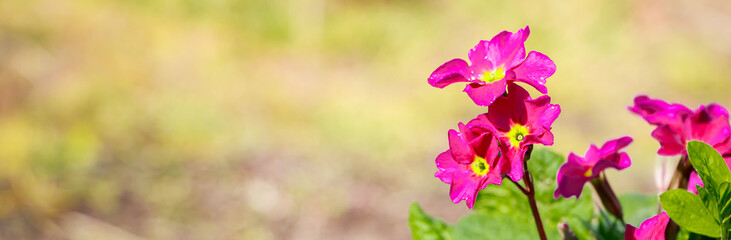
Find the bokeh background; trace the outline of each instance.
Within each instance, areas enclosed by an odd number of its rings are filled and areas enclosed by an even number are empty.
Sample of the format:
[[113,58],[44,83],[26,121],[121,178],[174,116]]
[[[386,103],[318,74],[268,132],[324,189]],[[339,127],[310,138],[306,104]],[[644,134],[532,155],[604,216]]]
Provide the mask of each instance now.
[[554,125],[556,143],[553,149],[565,155],[572,151],[583,153],[589,144],[628,134],[636,139],[628,150],[634,161],[631,169],[610,174],[616,190],[655,193],[658,169],[670,160],[655,156],[658,145],[650,136],[651,127],[625,109],[641,93],[694,107],[714,101],[731,107],[731,2],[682,0],[518,1],[474,0],[299,0],[123,1],[4,0],[0,2],[0,239],[408,239],[407,208],[416,200],[429,212],[453,224],[468,209],[450,202],[447,185],[433,177],[435,156],[447,148],[446,131],[486,110],[475,106],[457,85],[440,90],[427,85],[426,78],[438,65],[453,58],[466,58],[467,51],[482,39],[489,39],[502,30],[514,31],[529,24],[532,31],[525,48],[548,54],[559,68],[548,81],[549,93],[564,111]]

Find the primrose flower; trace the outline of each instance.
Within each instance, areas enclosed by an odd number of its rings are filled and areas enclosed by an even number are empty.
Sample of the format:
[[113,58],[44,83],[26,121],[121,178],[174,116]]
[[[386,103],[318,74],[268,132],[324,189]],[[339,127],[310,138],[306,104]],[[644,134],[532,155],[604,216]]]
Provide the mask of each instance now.
[[532,86],[542,93],[547,93],[547,89],[544,85],[547,79],[555,73],[556,67],[552,60],[540,52],[531,51],[526,58],[524,43],[530,34],[529,26],[514,33],[504,31],[495,36],[489,41],[482,40],[468,52],[469,64],[464,59],[452,59],[439,67],[429,76],[428,83],[435,87],[443,88],[453,83],[464,82],[468,83],[464,90],[477,105],[487,106],[504,93],[507,85],[516,81],[523,82]]
[[722,153],[731,152],[731,142],[729,139],[731,136],[731,126],[729,126],[729,115],[727,110],[723,107],[717,104],[709,104],[704,106],[700,106],[696,111],[692,111],[688,108],[679,104],[669,104],[661,100],[657,100],[651,99],[646,96],[639,96],[635,98],[635,105],[630,107],[629,110],[641,116],[649,123],[658,127],[652,132],[652,136],[660,142],[661,147],[658,151],[659,155],[671,156],[680,154],[687,155],[685,147],[688,141],[693,140],[701,141],[713,146]]
[[557,174],[557,188],[554,193],[555,198],[562,196],[566,198],[573,196],[580,197],[584,184],[591,180],[599,177],[601,172],[608,168],[613,168],[620,170],[627,168],[632,164],[627,152],[618,152],[627,146],[633,141],[631,137],[624,136],[620,138],[608,141],[600,148],[592,144],[587,151],[584,158],[580,157],[573,153],[569,154],[567,162],[560,167]]
[[561,112],[560,105],[550,104],[550,98],[546,94],[533,100],[525,89],[515,84],[508,84],[508,95],[497,98],[493,104],[489,106],[487,113],[477,116],[479,117],[468,124],[476,128],[481,128],[494,133],[498,140],[503,162],[506,166],[501,170],[514,181],[519,181],[523,175],[524,156],[530,145],[534,144],[553,145],[554,139],[551,129],[552,124]]
[[460,132],[450,129],[448,132],[449,143],[450,149],[438,155],[436,159],[436,163],[438,170],[434,175],[446,184],[451,184],[450,191],[450,197],[454,203],[458,203],[464,199],[468,207],[472,208],[479,190],[483,189],[489,184],[501,185],[502,181],[498,143],[493,135],[480,129],[468,129],[464,124],[459,123]]
[[642,222],[639,229],[636,228],[629,224],[626,225],[625,234],[625,240],[665,240],[665,232],[667,225],[669,221],[669,217],[665,211],[653,217]]

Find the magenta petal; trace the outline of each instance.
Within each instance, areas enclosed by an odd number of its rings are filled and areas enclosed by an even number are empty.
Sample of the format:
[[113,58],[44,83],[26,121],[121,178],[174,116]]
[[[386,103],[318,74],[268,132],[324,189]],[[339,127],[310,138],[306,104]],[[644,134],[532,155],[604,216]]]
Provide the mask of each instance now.
[[558,180],[557,188],[554,192],[554,198],[558,199],[560,195],[565,198],[569,198],[573,196],[579,198],[582,192],[584,185],[588,180],[588,178],[582,176],[574,175],[565,175],[561,174],[561,170],[559,170],[559,175],[557,175],[557,182]]
[[636,238],[634,236],[637,230],[638,229],[629,224],[626,224],[625,233],[625,240],[636,240]]
[[610,153],[616,152],[626,147],[630,144],[632,143],[633,139],[628,136],[624,136],[626,137],[622,137],[608,141],[600,148],[600,152],[603,153],[609,154]]
[[458,203],[463,200],[467,200],[468,206],[471,210],[472,206],[470,203],[474,203],[474,199],[476,198],[476,194],[478,190],[478,186],[479,182],[474,179],[470,173],[466,171],[455,172],[450,189],[450,197],[453,203]]
[[540,92],[546,94],[548,89],[545,87],[546,79],[552,76],[556,70],[556,66],[550,58],[539,52],[531,51],[523,63],[513,70],[516,76],[516,81],[523,82],[532,86]]
[[584,159],[572,153],[570,153],[567,160],[559,169],[557,173],[557,188],[554,193],[554,198],[561,196],[568,198],[572,196],[580,197],[584,184],[590,179],[583,175],[586,170],[584,163]]
[[453,158],[450,151],[448,150],[438,155],[435,161],[438,169],[434,176],[438,178],[443,182],[448,184],[452,184],[452,179],[455,172],[460,170],[457,162]]
[[502,154],[504,153],[503,161],[509,162],[510,170],[506,173],[512,180],[517,182],[521,180],[523,176],[523,158],[525,154],[526,149],[517,149],[512,147],[508,147],[507,151],[503,148]]
[[605,170],[607,168],[613,168],[619,170],[623,170],[631,165],[631,160],[628,155],[629,154],[622,152],[624,153],[619,153],[613,154],[604,158],[596,163],[592,170],[594,176],[598,176],[600,172]]
[[729,126],[729,120],[725,113],[725,109],[719,110],[723,108],[710,105],[710,108],[700,107],[698,111],[685,122],[686,136],[690,139],[702,141],[713,146],[725,142],[731,135],[731,126]]
[[505,66],[507,70],[521,63],[525,57],[525,50],[524,43],[529,35],[530,31],[527,25],[525,29],[521,29],[514,33],[504,31],[492,38],[488,44],[487,55],[487,59],[491,61],[496,66]]
[[469,164],[473,162],[475,157],[474,151],[472,149],[464,139],[460,135],[456,130],[450,129],[448,132],[448,136],[450,149],[452,156],[456,162],[463,164]]
[[477,183],[476,187],[471,195],[471,197],[464,199],[466,200],[466,204],[470,210],[471,209],[472,209],[476,200],[476,196],[477,197],[480,190],[484,189],[487,185],[487,178],[482,177]]
[[453,83],[460,82],[468,82],[471,77],[471,73],[468,65],[466,61],[461,59],[454,59],[445,63],[436,69],[431,75],[428,80],[429,84],[435,87],[439,88],[443,88]]
[[473,101],[476,104],[480,106],[489,106],[499,97],[505,92],[506,84],[507,81],[503,79],[503,80],[496,81],[491,83],[481,84],[476,83],[468,84],[464,90]]
[[670,218],[669,217],[665,211],[653,217],[642,222],[639,229],[635,228],[627,223],[625,235],[625,240],[665,240],[665,231]]
[[536,137],[536,141],[546,146],[552,146],[554,143],[554,136],[552,132],[547,129],[544,129],[543,133],[540,136]]
[[488,110],[487,117],[496,129],[503,131],[509,131],[512,122],[524,125],[528,122],[528,114],[525,103],[528,100],[530,100],[530,96],[528,92],[517,84],[508,84],[508,97],[501,97],[495,100],[494,104],[490,105]]
[[682,139],[672,131],[668,125],[664,125],[656,128],[650,135],[657,140],[661,144],[661,148],[656,152],[660,155],[667,156],[671,156],[683,153],[685,151],[685,147],[684,140]]
[[671,128],[675,129],[682,127],[682,120],[694,113],[690,109],[680,104],[669,104],[664,101],[657,99],[652,99],[644,95],[635,97],[634,101],[635,105],[630,107],[629,110],[639,115],[651,124],[659,126],[663,125],[680,126]]
[[696,186],[704,187],[704,185],[702,181],[696,171],[694,170],[691,174],[689,180],[687,188],[687,191],[692,192],[690,193],[698,194],[697,190],[698,190]]
[[544,95],[534,99],[525,101],[526,110],[529,114],[528,119],[532,119],[527,123],[531,126],[533,122],[538,122],[543,128],[550,129],[552,124],[557,118],[561,112],[560,106],[555,104],[550,104],[551,99],[550,96]]
[[485,133],[470,141],[469,145],[470,144],[473,148],[478,156],[482,156],[489,164],[491,164],[491,160],[496,158],[500,152],[497,141],[494,136],[490,133]]
[[729,114],[727,109],[720,105],[713,103],[712,103],[705,106],[705,110],[713,117],[722,117],[729,118]]
[[488,71],[492,71],[494,68],[493,63],[487,57],[487,47],[490,42],[482,40],[468,52],[468,56],[471,63],[470,68],[477,71],[481,72]]

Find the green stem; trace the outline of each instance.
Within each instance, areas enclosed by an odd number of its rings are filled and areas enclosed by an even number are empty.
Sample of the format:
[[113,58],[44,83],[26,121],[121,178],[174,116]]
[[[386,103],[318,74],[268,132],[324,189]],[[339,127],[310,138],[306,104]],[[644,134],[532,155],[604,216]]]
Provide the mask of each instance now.
[[546,234],[543,225],[542,220],[540,216],[535,198],[535,185],[534,187],[532,176],[528,169],[527,161],[531,158],[530,157],[533,147],[534,146],[530,145],[524,156],[523,162],[524,167],[524,171],[523,180],[525,185],[526,191],[524,192],[528,198],[531,209],[536,225],[539,235],[541,240],[547,240]]
[[616,195],[609,184],[608,179],[607,181],[606,176],[603,172],[598,178],[591,180],[591,183],[600,198],[603,205],[606,210],[610,213],[616,217],[624,224],[623,213],[621,205]]

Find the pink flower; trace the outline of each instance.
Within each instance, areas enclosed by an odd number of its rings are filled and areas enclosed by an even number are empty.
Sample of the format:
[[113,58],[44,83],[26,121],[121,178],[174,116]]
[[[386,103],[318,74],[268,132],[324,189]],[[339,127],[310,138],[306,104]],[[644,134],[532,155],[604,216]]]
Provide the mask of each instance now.
[[620,170],[627,168],[631,165],[631,161],[627,153],[619,151],[629,145],[632,141],[632,137],[622,137],[607,142],[600,148],[592,144],[587,151],[584,158],[580,157],[573,153],[569,154],[567,162],[560,167],[557,174],[557,188],[554,193],[555,199],[562,195],[565,199],[573,196],[580,197],[584,184],[594,178],[598,178],[601,172],[608,168],[613,168]]
[[439,67],[429,76],[428,83],[435,87],[443,88],[453,83],[464,82],[468,83],[464,90],[477,105],[487,106],[504,93],[507,85],[515,81],[523,82],[532,86],[542,93],[547,93],[547,89],[544,85],[547,78],[555,73],[556,67],[552,60],[540,52],[531,51],[526,58],[524,44],[530,32],[529,27],[524,28],[514,33],[504,31],[495,36],[489,41],[482,40],[467,53],[471,64],[462,59],[452,59]]
[[669,219],[669,217],[665,211],[653,217],[642,222],[639,229],[636,228],[631,225],[627,224],[625,232],[625,240],[665,240],[665,232]]
[[729,115],[727,110],[722,106],[715,104],[709,104],[705,106],[701,106],[694,112],[686,107],[679,104],[669,104],[661,100],[655,100],[651,99],[646,96],[639,96],[635,98],[635,105],[629,108],[629,110],[639,115],[651,124],[658,127],[652,132],[652,136],[660,142],[661,146],[657,154],[668,156],[683,154],[687,154],[685,148],[687,141],[696,140],[704,142],[712,146],[722,153],[731,150],[731,141],[728,140],[731,136],[731,126],[729,126]]
[[479,190],[483,189],[489,184],[494,184],[499,185],[502,183],[501,168],[499,161],[499,154],[498,143],[492,134],[479,129],[468,129],[464,124],[459,123],[460,132],[450,129],[448,132],[449,143],[450,149],[438,155],[436,159],[436,163],[438,170],[434,175],[446,184],[451,184],[450,191],[450,197],[454,203],[458,203],[463,200],[466,200],[467,207],[472,208]]
[[508,95],[499,97],[488,109],[486,114],[479,115],[477,119],[471,121],[469,125],[475,128],[480,128],[493,133],[498,140],[504,166],[503,173],[508,175],[513,181],[519,181],[523,175],[523,158],[530,145],[534,144],[553,145],[554,138],[551,129],[552,124],[561,112],[559,105],[550,104],[550,97],[545,95],[535,99],[531,99],[527,91],[516,84],[508,84]]

